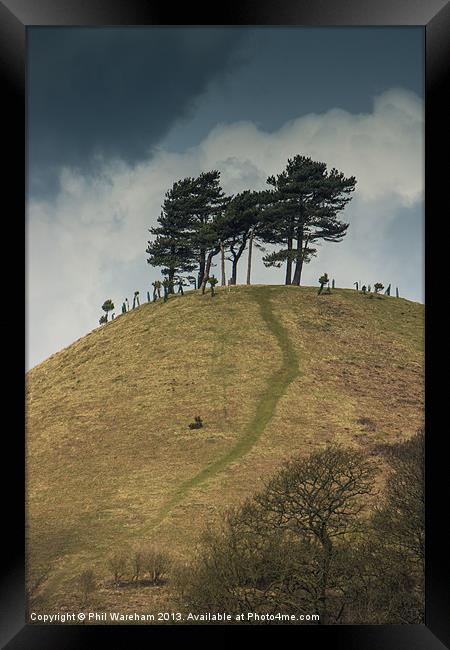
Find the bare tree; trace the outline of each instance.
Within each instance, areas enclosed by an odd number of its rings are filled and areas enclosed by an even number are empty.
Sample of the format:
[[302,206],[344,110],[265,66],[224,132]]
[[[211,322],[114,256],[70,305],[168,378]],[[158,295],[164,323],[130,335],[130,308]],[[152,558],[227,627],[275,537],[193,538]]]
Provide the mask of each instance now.
[[358,452],[337,446],[331,446],[308,457],[291,460],[269,481],[262,492],[239,507],[229,510],[219,529],[207,531],[204,536],[200,555],[190,575],[184,570],[184,583],[181,588],[190,607],[200,609],[222,607],[231,612],[253,611],[319,614],[321,623],[341,622],[345,606],[355,598],[355,588],[349,577],[349,563],[345,561],[347,550],[346,543],[366,527],[362,513],[372,489],[375,470],[372,463]]
[[110,556],[107,561],[107,565],[112,575],[114,584],[117,586],[125,576],[128,568],[128,559],[125,553],[117,552]]
[[161,584],[166,578],[171,565],[170,557],[165,552],[153,547],[142,550],[142,566],[143,574],[147,575],[150,582],[154,585]]
[[326,624],[328,620],[327,593],[335,542],[361,529],[361,520],[359,516],[367,503],[367,497],[373,492],[374,466],[360,452],[334,445],[307,457],[288,461],[277,475],[268,483],[264,492],[257,496],[256,500],[268,517],[271,527],[289,531],[299,538],[319,547],[320,555],[318,571],[319,592],[317,605],[321,623]]
[[384,499],[378,504],[373,517],[374,537],[371,549],[372,589],[377,594],[377,608],[380,612],[382,619],[394,623],[420,624],[424,622],[425,531],[424,446],[424,434],[422,430],[407,441],[387,447],[387,460],[390,467]]

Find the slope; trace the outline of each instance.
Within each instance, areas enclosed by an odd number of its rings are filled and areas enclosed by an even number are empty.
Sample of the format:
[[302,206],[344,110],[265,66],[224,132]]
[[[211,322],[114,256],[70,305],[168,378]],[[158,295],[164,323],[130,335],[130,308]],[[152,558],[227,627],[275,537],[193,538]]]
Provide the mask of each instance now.
[[[223,508],[254,492],[285,458],[334,440],[375,450],[379,442],[397,440],[414,432],[422,424],[423,306],[397,298],[369,298],[351,290],[336,290],[333,294],[320,296],[312,288],[257,286],[220,290],[214,299],[194,293],[171,298],[168,303],[145,304],[84,337],[30,371],[27,377],[27,488],[28,554],[30,574],[50,568],[51,574],[47,589],[57,605],[70,602],[71,582],[87,564],[102,570],[105,555],[115,550],[150,540],[170,549],[176,556],[187,559],[203,525],[219,516]],[[198,413],[206,426],[192,432],[187,426]]]

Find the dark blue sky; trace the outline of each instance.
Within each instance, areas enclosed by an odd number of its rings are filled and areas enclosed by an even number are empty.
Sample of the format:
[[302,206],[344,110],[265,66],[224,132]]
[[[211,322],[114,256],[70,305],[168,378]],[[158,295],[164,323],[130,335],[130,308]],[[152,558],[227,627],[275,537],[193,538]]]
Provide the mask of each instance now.
[[402,87],[423,95],[423,28],[148,28],[28,28],[28,135],[31,194],[55,191],[56,176],[61,165],[76,165],[85,170],[94,155],[117,156],[131,163],[147,158],[152,147],[159,145],[169,133],[164,145],[169,149],[179,151],[198,142],[219,122],[251,120],[264,130],[273,131],[289,120],[311,112],[323,112],[334,106],[356,113],[370,111],[374,96],[389,88]]

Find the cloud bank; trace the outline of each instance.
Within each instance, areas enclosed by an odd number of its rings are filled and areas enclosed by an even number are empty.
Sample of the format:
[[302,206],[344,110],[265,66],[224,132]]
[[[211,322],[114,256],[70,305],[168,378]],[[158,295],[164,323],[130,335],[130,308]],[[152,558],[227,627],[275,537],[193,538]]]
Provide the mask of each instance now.
[[[60,189],[53,197],[29,199],[27,217],[27,363],[30,368],[98,325],[102,301],[111,296],[119,313],[122,301],[138,288],[144,296],[157,272],[146,264],[145,251],[149,228],[157,219],[165,192],[175,180],[215,168],[221,170],[222,184],[227,193],[235,193],[246,188],[263,189],[268,175],[281,172],[290,156],[297,154],[308,155],[357,178],[356,192],[344,215],[350,223],[349,233],[342,244],[325,244],[305,271],[304,282],[312,285],[324,268],[340,286],[351,286],[355,280],[399,284],[403,296],[418,300],[422,298],[422,244],[420,233],[424,186],[424,156],[423,103],[415,94],[401,89],[392,89],[375,98],[372,113],[354,114],[338,109],[300,117],[285,124],[275,132],[264,132],[250,121],[217,125],[202,142],[182,153],[167,153],[162,145],[149,160],[132,165],[118,159],[97,159],[95,176],[65,167],[60,170]],[[258,262],[255,266],[254,282],[283,283],[282,271],[264,268]],[[243,280],[245,260],[240,271]]]

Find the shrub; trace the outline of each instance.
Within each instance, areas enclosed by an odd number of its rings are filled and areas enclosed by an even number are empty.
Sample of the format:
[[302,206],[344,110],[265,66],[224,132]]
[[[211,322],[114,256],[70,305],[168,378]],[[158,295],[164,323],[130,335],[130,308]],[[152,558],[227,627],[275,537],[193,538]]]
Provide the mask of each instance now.
[[152,547],[141,550],[141,561],[142,573],[151,584],[155,585],[162,584],[167,578],[171,563],[170,556],[154,547]]
[[210,284],[211,290],[211,296],[214,296],[215,294],[215,286],[217,285],[218,281],[218,280],[214,275],[207,278],[207,282]]
[[113,301],[111,299],[107,299],[103,304],[102,306],[102,310],[105,311],[106,321],[107,319],[107,315],[109,311],[113,311],[115,308]]
[[127,582],[131,581],[135,583],[157,585],[163,584],[166,581],[171,564],[170,557],[165,553],[152,546],[136,548],[130,554],[119,552],[114,554],[107,560],[107,565],[112,575],[114,585],[119,586]]
[[131,576],[133,581],[138,582],[143,572],[144,556],[145,552],[141,549],[136,549],[132,554],[131,560],[130,565],[131,563]]
[[358,424],[359,424],[365,427],[366,431],[375,431],[376,429],[376,425],[374,421],[369,418],[365,417],[361,417],[356,420]]
[[195,416],[194,421],[195,422],[191,423],[188,425],[190,429],[198,429],[203,427],[203,422],[200,416]]
[[394,624],[420,624],[424,622],[425,526],[424,487],[424,435],[421,431],[407,441],[384,447],[384,455],[390,469],[386,485],[384,497],[377,505],[372,519],[374,534],[370,541],[366,573],[368,578],[367,582],[372,601],[371,614],[373,623],[386,622]]
[[128,560],[126,555],[122,552],[117,552],[108,558],[107,565],[112,575],[114,584],[118,585],[126,575],[128,567]]
[[81,593],[83,603],[86,603],[90,595],[95,591],[96,587],[95,574],[92,569],[87,569],[82,572],[79,578],[79,589]]

